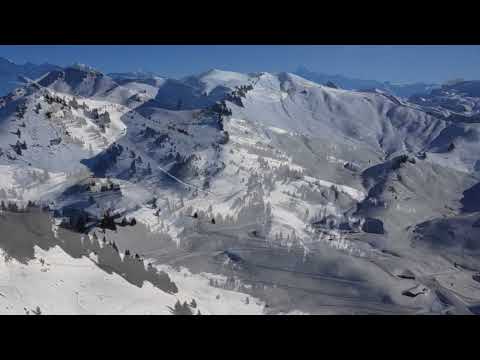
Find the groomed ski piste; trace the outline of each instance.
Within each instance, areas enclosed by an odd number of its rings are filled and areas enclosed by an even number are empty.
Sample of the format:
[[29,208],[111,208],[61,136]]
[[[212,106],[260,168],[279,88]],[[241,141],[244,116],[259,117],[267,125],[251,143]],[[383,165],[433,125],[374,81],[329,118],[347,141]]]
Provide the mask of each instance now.
[[[23,256],[7,234],[1,238],[0,312],[34,314],[76,313],[209,314],[461,314],[477,312],[480,297],[477,230],[478,208],[474,201],[478,196],[478,123],[439,116],[421,104],[377,91],[350,91],[324,86],[288,73],[243,74],[216,70],[179,80],[143,77],[133,74],[104,75],[86,66],[65,69],[63,75],[49,73],[2,99],[0,113],[0,199],[4,201],[0,224],[3,235],[20,227],[28,233],[28,256]],[[471,109],[461,116],[475,117]],[[42,231],[37,231],[31,222],[38,222]]]

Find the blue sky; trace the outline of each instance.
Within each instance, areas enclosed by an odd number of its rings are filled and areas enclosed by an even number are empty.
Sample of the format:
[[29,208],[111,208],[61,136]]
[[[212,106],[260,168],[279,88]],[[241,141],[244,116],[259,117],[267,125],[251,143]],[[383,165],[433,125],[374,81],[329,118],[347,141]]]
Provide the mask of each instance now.
[[455,78],[480,79],[480,46],[401,46],[397,45],[387,46],[303,46],[298,45],[284,46],[256,46],[222,45],[215,46],[199,45],[165,46],[161,45],[149,46],[140,45],[122,46],[49,46],[45,45],[25,46],[0,46],[0,55],[18,63],[32,62],[37,63],[48,62],[61,65],[68,65],[76,62],[88,64],[105,72],[135,71],[139,70],[156,72],[161,75],[176,77],[202,72],[212,68],[244,72],[257,71],[293,71],[301,64],[312,70],[329,74],[340,74],[351,77],[398,82],[412,82],[416,81],[441,82]]

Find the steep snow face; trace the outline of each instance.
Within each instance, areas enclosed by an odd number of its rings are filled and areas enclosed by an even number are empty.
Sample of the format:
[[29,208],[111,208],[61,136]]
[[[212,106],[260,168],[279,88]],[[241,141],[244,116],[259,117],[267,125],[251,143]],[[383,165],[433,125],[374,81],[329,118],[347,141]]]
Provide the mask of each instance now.
[[361,144],[387,156],[402,151],[419,151],[429,144],[445,126],[442,121],[423,112],[404,105],[395,98],[376,93],[359,93],[321,86],[290,74],[263,74],[255,84],[253,90],[247,92],[243,107],[232,107],[235,117],[246,119],[307,136],[325,139],[339,145],[347,143]]
[[216,69],[213,69],[208,71],[197,76],[193,76],[183,79],[184,82],[195,87],[208,96],[216,89],[218,88],[227,90],[231,90],[237,86],[247,84],[251,77],[248,75],[240,73],[228,71],[224,71]]

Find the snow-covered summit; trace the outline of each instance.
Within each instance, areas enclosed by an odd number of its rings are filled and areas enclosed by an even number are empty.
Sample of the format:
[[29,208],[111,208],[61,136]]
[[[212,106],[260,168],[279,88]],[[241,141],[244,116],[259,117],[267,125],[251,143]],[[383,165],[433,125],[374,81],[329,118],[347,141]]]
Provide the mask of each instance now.
[[233,89],[234,87],[242,85],[248,82],[251,76],[245,74],[229,71],[225,71],[217,69],[212,69],[208,71],[196,76],[191,76],[183,79],[184,82],[193,86],[197,88],[199,91],[208,95],[216,89],[220,87],[220,88]]

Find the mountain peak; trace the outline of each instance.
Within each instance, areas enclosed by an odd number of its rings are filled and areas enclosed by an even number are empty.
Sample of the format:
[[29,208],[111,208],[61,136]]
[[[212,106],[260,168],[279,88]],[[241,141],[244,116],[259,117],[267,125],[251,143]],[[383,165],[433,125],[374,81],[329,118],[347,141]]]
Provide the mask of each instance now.
[[213,68],[201,74],[197,77],[200,79],[205,78],[215,78],[224,79],[233,78],[237,78],[240,76],[245,76],[242,73],[225,70],[217,69],[218,68]]
[[102,72],[88,65],[80,63],[75,63],[71,65],[67,67],[66,66],[66,70],[70,69],[79,70],[84,72],[88,72],[98,74],[102,74]]

